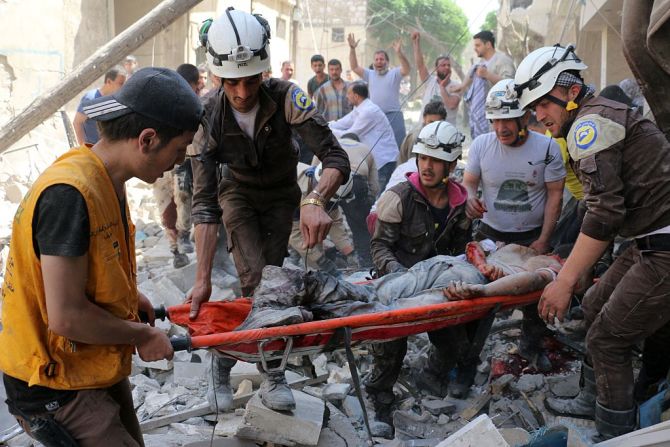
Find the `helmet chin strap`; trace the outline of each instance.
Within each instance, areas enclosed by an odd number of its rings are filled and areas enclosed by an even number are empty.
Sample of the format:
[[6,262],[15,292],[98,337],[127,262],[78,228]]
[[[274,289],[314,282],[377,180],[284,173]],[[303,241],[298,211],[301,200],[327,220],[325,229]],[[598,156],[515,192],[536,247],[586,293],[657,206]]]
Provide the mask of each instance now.
[[564,108],[567,112],[577,109],[581,100],[586,94],[588,90],[586,85],[582,84],[580,90],[578,94],[574,100],[564,101],[550,94],[545,95],[546,99]]
[[517,117],[515,120],[517,124],[518,130],[516,137],[513,143],[512,142],[512,146],[515,146],[521,142],[527,137],[528,133],[526,127],[523,127],[521,121],[520,117]]

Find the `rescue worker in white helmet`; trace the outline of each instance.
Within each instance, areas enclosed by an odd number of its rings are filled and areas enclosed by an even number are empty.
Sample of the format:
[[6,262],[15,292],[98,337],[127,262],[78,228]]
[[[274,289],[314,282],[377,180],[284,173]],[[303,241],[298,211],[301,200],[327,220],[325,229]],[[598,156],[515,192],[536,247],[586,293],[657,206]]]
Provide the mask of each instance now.
[[632,348],[643,340],[668,335],[670,316],[670,274],[670,143],[652,122],[640,118],[626,105],[593,95],[593,89],[585,85],[580,72],[587,68],[571,47],[552,46],[533,51],[518,66],[514,87],[523,108],[535,110],[537,118],[550,130],[553,136],[566,138],[572,166],[583,185],[587,210],[575,245],[557,278],[544,289],[538,308],[541,317],[552,324],[556,318],[563,320],[570,303],[577,279],[583,272],[591,269],[617,235],[635,240],[585,295],[582,305],[588,330],[586,338],[587,355],[582,367],[583,384],[579,396],[568,401],[547,398],[546,405],[555,412],[595,419],[600,440],[615,437],[635,429],[637,412],[633,394]]
[[[229,8],[217,20],[204,22],[200,35],[205,50],[209,69],[222,80],[222,88],[204,104],[209,128],[201,127],[195,137],[193,147],[193,214],[198,262],[195,284],[187,298],[191,303],[191,319],[196,318],[201,304],[209,300],[211,292],[211,274],[218,227],[222,217],[244,296],[251,296],[260,279],[264,265],[282,265],[285,255],[295,209],[300,205],[300,227],[305,245],[311,248],[324,239],[332,222],[323,207],[342,183],[349,178],[350,168],[347,156],[339,145],[308,95],[295,84],[276,79],[262,80],[262,73],[270,68],[270,28],[265,18]],[[320,183],[303,200],[295,177],[299,154],[291,139],[292,131],[296,131],[322,162],[324,167]],[[282,370],[277,370],[277,362],[269,362],[260,391],[263,403],[273,410],[291,410],[296,406]],[[231,406],[232,398],[229,382],[229,373],[234,361],[216,357],[208,397],[211,405],[223,410]]]
[[[471,220],[464,214],[467,195],[465,188],[449,177],[462,153],[463,135],[451,124],[445,121],[434,121],[422,129],[413,148],[419,172],[408,173],[406,180],[382,193],[377,206],[378,217],[371,243],[373,261],[379,275],[403,272],[417,263],[437,255],[457,255],[463,253],[471,235]],[[429,389],[433,395],[446,396],[448,392],[461,399],[466,396],[476,371],[478,353],[469,353],[470,341],[465,333],[475,333],[469,328],[476,323],[435,331],[428,334],[433,346],[430,356],[417,378],[422,388]],[[390,423],[394,400],[393,387],[398,377],[407,348],[406,338],[375,345],[373,349],[374,363],[372,371],[365,385],[367,393],[375,407],[375,412],[379,420]],[[458,364],[458,378],[449,385],[448,372]]]
[[[504,79],[495,84],[488,93],[486,104],[486,118],[491,121],[492,132],[478,136],[471,145],[462,183],[468,191],[467,215],[473,219],[481,219],[475,230],[474,240],[488,239],[507,244],[512,243],[529,247],[541,254],[547,253],[550,249],[550,240],[560,213],[564,182],[566,174],[558,146],[551,138],[527,129],[530,113],[522,109],[510,86],[514,84],[514,79]],[[541,348],[542,338],[551,334],[537,314],[534,304],[523,307],[522,335],[519,348],[520,354],[541,371],[547,371],[553,367]],[[481,184],[482,197],[478,199],[477,192]]]

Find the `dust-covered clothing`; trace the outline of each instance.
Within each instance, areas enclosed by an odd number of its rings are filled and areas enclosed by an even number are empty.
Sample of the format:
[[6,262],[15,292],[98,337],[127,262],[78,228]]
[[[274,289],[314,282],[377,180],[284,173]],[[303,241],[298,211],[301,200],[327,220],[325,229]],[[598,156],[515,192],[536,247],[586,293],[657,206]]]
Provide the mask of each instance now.
[[274,79],[262,83],[259,92],[260,107],[255,120],[254,138],[249,138],[242,130],[222,89],[205,103],[206,116],[211,128],[208,136],[201,126],[194,139],[193,150],[197,156],[192,159],[194,180],[193,213],[194,224],[219,223],[222,214],[230,245],[243,289],[248,292],[258,284],[264,265],[282,265],[291,229],[293,214],[300,200],[296,169],[299,153],[292,141],[292,130],[296,131],[322,162],[324,168],[336,168],[342,173],[345,181],[349,178],[350,168],[347,154],[339,145],[309,97],[295,84]]
[[399,184],[383,194],[377,206],[378,218],[371,244],[371,250],[374,264],[378,272],[382,275],[392,272],[398,267],[408,268],[420,261],[436,255],[456,255],[464,252],[466,243],[470,240],[471,222],[465,215],[465,204],[467,200],[467,193],[462,185],[450,180],[445,188],[449,198],[449,212],[445,221],[439,221],[435,218],[417,173],[408,175],[408,181]]
[[670,184],[667,174],[670,169],[670,144],[656,126],[650,120],[642,119],[624,104],[598,97],[590,97],[582,102],[566,139],[575,171],[584,186],[584,199],[587,209],[581,231],[589,236],[599,240],[612,240],[617,234],[623,237],[635,237],[644,235],[670,226]]
[[670,169],[670,143],[656,126],[623,104],[598,97],[588,96],[581,104],[570,127],[566,140],[575,172],[584,186],[586,211],[580,232],[597,240],[610,241],[617,235],[635,238],[634,242],[610,267],[597,284],[587,291],[583,304],[587,328],[587,354],[591,359],[596,379],[598,402],[607,409],[626,411],[634,408],[631,356],[633,347],[665,326],[670,320],[670,301],[666,298],[670,292],[670,182],[667,174]]
[[520,147],[512,147],[501,144],[494,132],[479,136],[472,142],[465,171],[480,178],[482,189],[482,197],[487,209],[481,221],[496,230],[507,233],[532,231],[543,225],[547,191],[545,183],[562,180],[566,175],[558,145],[550,138],[529,130],[527,141]]

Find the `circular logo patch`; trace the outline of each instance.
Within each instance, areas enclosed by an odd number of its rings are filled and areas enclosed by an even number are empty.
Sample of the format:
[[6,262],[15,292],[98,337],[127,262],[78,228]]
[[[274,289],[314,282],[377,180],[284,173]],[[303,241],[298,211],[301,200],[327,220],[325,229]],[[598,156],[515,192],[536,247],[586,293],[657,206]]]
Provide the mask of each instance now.
[[292,101],[297,108],[304,111],[307,111],[312,109],[314,105],[310,97],[307,95],[300,89],[295,89],[292,94]]
[[576,146],[580,149],[585,150],[591,147],[596,140],[598,135],[597,128],[596,124],[592,121],[584,121],[579,124],[575,130],[574,137]]

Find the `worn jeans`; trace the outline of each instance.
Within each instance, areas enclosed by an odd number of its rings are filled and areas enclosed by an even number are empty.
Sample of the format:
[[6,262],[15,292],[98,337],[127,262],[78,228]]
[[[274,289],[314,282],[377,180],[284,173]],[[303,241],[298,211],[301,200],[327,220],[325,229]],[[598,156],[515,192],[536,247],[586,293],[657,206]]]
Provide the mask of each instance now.
[[586,292],[582,305],[588,330],[586,338],[587,354],[595,372],[598,403],[611,410],[627,411],[634,407],[634,390],[633,371],[631,361],[632,349],[638,343],[646,339],[653,345],[657,339],[667,338],[667,324],[670,319],[670,252],[652,251],[639,251],[636,245],[632,244],[610,267],[597,284]]

